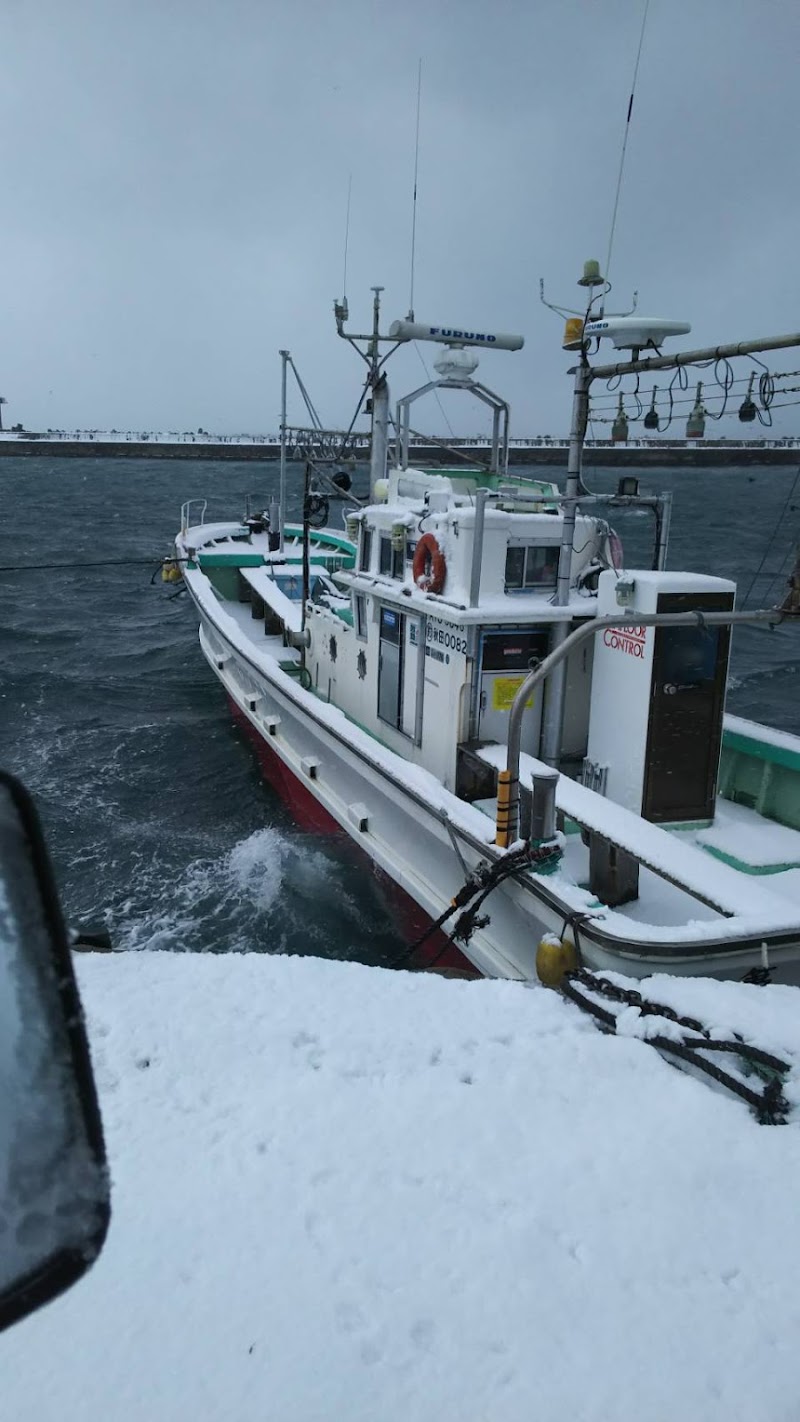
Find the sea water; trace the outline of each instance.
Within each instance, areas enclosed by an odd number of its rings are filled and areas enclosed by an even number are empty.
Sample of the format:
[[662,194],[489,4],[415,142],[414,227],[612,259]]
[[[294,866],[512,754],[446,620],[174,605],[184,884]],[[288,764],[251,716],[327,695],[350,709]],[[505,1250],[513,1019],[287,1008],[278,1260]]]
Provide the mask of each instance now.
[[[68,921],[107,929],[119,949],[292,952],[387,963],[403,947],[390,906],[345,842],[304,833],[261,779],[253,752],[231,721],[224,694],[199,650],[196,616],[188,597],[160,580],[159,564],[178,528],[180,503],[190,496],[209,498],[207,519],[241,517],[247,496],[260,508],[277,489],[277,465],[251,462],[51,458],[0,460],[3,518],[0,565],[23,566],[28,572],[0,571],[0,766],[22,778],[32,791],[42,814]],[[800,483],[793,468],[644,471],[643,488],[675,493],[669,567],[716,573],[737,581],[752,606],[782,600],[800,528]],[[800,624],[774,630],[736,629],[728,709],[787,730],[800,731]],[[613,514],[631,564],[648,556],[653,521],[639,512]],[[588,471],[586,480],[595,490],[613,490],[618,476],[610,471]],[[299,514],[302,472],[290,469],[290,517]]]

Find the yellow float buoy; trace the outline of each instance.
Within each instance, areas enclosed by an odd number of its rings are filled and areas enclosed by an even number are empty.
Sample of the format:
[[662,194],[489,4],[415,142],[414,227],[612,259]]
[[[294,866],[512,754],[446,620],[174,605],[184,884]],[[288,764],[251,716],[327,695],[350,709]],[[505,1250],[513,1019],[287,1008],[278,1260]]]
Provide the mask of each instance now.
[[560,938],[555,934],[545,934],[539,943],[536,955],[536,968],[539,979],[543,985],[558,989],[566,973],[576,969],[578,965],[576,948],[572,941]]

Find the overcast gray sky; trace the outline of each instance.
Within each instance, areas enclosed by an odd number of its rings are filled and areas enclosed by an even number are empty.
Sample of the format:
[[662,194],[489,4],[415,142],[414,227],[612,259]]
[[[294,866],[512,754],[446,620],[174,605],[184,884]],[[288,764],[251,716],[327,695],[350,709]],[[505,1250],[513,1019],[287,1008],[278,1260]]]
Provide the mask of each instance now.
[[[279,411],[279,346],[289,346],[326,422],[348,421],[363,377],[356,356],[335,337],[330,302],[340,294],[348,176],[353,184],[348,290],[353,317],[367,321],[371,283],[384,284],[387,322],[407,310],[417,61],[423,61],[415,306],[420,319],[523,332],[524,352],[484,357],[479,374],[512,399],[515,433],[566,432],[571,401],[558,321],[538,304],[538,278],[544,275],[549,295],[571,305],[584,258],[604,258],[643,0],[166,0],[3,0],[0,99],[0,312],[0,390],[9,400],[7,416],[33,427],[205,428],[225,432],[275,429]],[[642,311],[692,321],[692,344],[772,333],[798,327],[800,12],[797,0],[651,0],[611,272],[620,302],[638,286]],[[411,350],[400,353],[390,372],[395,395],[426,378]],[[800,405],[781,416],[781,428],[800,429]],[[455,425],[477,429],[479,416],[452,411]],[[435,405],[417,417],[431,428],[442,428]],[[800,359],[780,357],[776,369],[800,367]]]

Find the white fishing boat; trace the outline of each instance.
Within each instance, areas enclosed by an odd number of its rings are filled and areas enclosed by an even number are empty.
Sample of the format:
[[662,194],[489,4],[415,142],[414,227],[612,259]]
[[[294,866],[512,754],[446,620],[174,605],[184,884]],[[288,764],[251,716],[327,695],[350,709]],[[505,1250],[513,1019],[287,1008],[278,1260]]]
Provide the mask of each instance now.
[[[348,834],[396,896],[410,942],[429,930],[418,959],[491,976],[532,979],[573,962],[639,977],[656,972],[795,980],[800,969],[800,738],[725,714],[731,625],[739,621],[775,624],[794,611],[794,589],[783,608],[737,612],[734,582],[668,568],[669,497],[641,494],[636,479],[625,478],[611,499],[587,494],[580,478],[591,382],[796,345],[797,335],[666,357],[660,343],[690,327],[638,317],[592,319],[597,264],[589,264],[583,282],[591,290],[586,319],[569,323],[565,348],[578,352],[567,487],[508,475],[508,404],[475,378],[480,353],[519,350],[523,338],[402,321],[380,333],[380,289],[375,290],[371,333],[348,334],[346,302],[336,307],[337,328],[368,360],[372,408],[370,495],[366,507],[347,506],[341,530],[316,526],[328,516],[321,483],[307,486],[304,523],[285,526],[285,458],[279,507],[240,521],[208,524],[202,503],[184,504],[174,555],[199,616],[201,649],[258,752],[264,772],[303,823]],[[493,436],[487,467],[415,468],[409,461],[412,404],[434,389],[468,391],[491,409]],[[437,378],[399,401],[392,421],[382,348],[413,340],[438,343]],[[656,517],[653,553],[646,567],[627,568],[602,504],[647,510]],[[603,336],[628,353],[614,365],[591,365],[589,350]]]

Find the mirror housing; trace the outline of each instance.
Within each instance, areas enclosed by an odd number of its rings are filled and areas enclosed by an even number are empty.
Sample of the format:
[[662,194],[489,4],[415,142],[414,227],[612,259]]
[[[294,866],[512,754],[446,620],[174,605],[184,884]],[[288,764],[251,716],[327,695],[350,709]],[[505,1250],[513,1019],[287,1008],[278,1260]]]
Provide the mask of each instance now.
[[0,771],[0,1330],[7,1327],[73,1285],[93,1263],[104,1244],[110,1217],[110,1189],[103,1134],[83,1016],[64,922],[38,815],[28,793],[19,781]]

